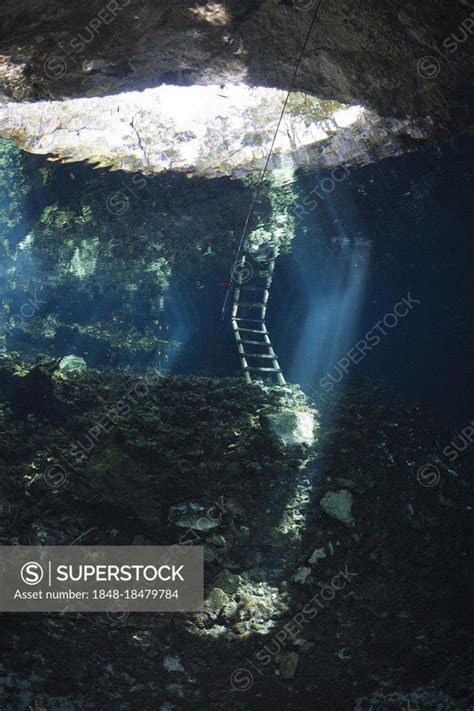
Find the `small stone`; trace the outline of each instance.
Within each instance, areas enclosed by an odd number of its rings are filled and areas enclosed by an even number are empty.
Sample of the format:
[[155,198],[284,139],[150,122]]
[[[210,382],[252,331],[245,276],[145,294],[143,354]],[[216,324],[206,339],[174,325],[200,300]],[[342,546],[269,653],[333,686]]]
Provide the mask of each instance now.
[[226,570],[240,570],[241,568],[241,562],[236,560],[228,559],[226,559],[224,563],[223,563]]
[[225,511],[229,510],[233,514],[236,516],[241,516],[245,514],[245,510],[242,507],[235,499],[229,498],[231,499],[224,500],[223,507]]
[[219,520],[214,517],[208,509],[196,503],[191,502],[171,507],[169,514],[169,521],[177,526],[198,531],[206,531],[215,528],[219,526]]
[[204,561],[209,562],[213,562],[217,560],[218,556],[215,550],[209,546],[205,546],[204,549],[204,553],[203,555]]
[[206,637],[211,639],[213,638],[218,639],[224,637],[228,634],[228,630],[226,626],[214,624],[213,626],[206,630]]
[[164,659],[163,665],[165,669],[170,672],[185,672],[184,668],[181,663],[179,657],[166,656]]
[[279,667],[280,675],[283,679],[293,679],[295,675],[299,659],[299,655],[295,652],[287,652],[282,655],[280,659],[280,663]]
[[335,491],[337,492],[330,491],[321,499],[320,504],[323,511],[329,516],[347,525],[352,526],[355,522],[352,515],[352,510],[353,498],[351,493],[346,490]]
[[241,584],[242,580],[240,576],[229,572],[226,570],[222,570],[217,576],[214,580],[214,584],[227,593],[231,594],[237,592]]
[[103,59],[95,59],[91,60],[87,60],[82,63],[82,71],[86,73],[97,72],[108,67],[112,66],[112,63]]
[[175,683],[173,684],[169,684],[165,687],[168,692],[180,698],[184,698],[185,692],[184,688],[181,684],[177,684]]
[[226,546],[226,542],[225,538],[221,535],[217,534],[213,534],[213,535],[207,538],[206,541],[209,545],[212,545],[218,548],[222,548]]
[[438,500],[441,505],[451,508],[455,508],[456,506],[455,502],[451,499],[445,497],[441,494],[438,495]]
[[62,374],[72,373],[77,372],[82,372],[87,369],[87,365],[85,360],[81,357],[74,355],[69,355],[62,358],[59,364],[59,369]]
[[233,617],[236,612],[238,608],[239,604],[238,598],[238,594],[235,598],[229,596],[229,602],[225,605],[224,610],[224,616],[228,618]]
[[215,587],[210,590],[203,607],[205,613],[212,619],[216,619],[223,608],[229,603],[229,599],[226,593],[222,589]]
[[296,572],[293,578],[295,582],[303,583],[304,584],[307,580],[311,573],[312,572],[310,567],[303,566]]
[[250,528],[246,526],[240,526],[239,529],[239,534],[241,538],[246,539],[250,538]]
[[308,561],[310,565],[316,564],[318,560],[324,559],[327,555],[323,548],[316,548]]

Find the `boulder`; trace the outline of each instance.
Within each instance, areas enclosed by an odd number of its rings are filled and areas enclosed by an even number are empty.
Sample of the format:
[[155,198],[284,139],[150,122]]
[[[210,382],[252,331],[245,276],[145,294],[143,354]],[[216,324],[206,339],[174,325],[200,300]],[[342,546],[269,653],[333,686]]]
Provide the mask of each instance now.
[[329,516],[347,525],[351,526],[355,524],[352,514],[352,510],[353,498],[351,493],[346,490],[342,490],[338,491],[330,491],[321,499],[320,504],[324,512]]
[[286,409],[279,412],[267,415],[266,420],[272,433],[281,445],[288,448],[303,445],[311,446],[314,442],[314,417],[311,412]]
[[74,355],[69,355],[64,357],[63,357],[59,363],[59,369],[62,374],[67,374],[77,372],[82,372],[86,370],[87,366],[86,361],[82,357]]

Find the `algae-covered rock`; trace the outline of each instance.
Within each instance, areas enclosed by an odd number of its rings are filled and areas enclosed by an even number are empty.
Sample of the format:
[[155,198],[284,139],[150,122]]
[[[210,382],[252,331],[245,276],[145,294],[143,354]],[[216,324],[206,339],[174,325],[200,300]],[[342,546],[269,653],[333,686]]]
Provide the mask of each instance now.
[[87,366],[86,361],[82,357],[74,355],[69,355],[64,357],[63,357],[59,363],[59,369],[62,374],[67,374],[77,372],[82,372],[86,370]]
[[171,508],[169,514],[169,518],[170,522],[179,527],[201,531],[205,531],[210,530],[219,526],[219,521],[214,518],[210,510],[199,504],[191,502],[178,505]]
[[279,412],[266,415],[266,420],[273,435],[282,446],[287,447],[292,447],[300,445],[306,445],[311,446],[314,442],[314,415],[308,411],[300,411],[288,409],[284,409]]

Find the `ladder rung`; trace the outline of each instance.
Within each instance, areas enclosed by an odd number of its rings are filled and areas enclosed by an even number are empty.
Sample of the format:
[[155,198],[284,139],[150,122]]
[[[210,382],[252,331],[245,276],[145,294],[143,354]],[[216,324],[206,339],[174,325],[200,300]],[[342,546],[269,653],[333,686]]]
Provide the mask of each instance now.
[[256,319],[243,317],[233,317],[233,320],[236,321],[244,321],[258,323],[264,323],[264,320],[260,319]]
[[257,358],[270,359],[277,360],[277,356],[268,354],[252,353],[247,352],[244,354],[246,359],[247,358]]
[[240,302],[239,300],[238,305],[241,307],[261,308],[265,307],[265,304],[260,303],[248,302]]
[[237,338],[238,343],[255,345],[272,347],[272,344],[264,341],[259,341],[244,339]]
[[268,291],[267,287],[265,286],[243,286],[238,288],[242,289],[240,290],[253,291],[258,291],[262,290],[264,291]]
[[280,368],[274,368],[254,367],[248,366],[243,370],[249,371],[253,371],[272,372],[282,372]]
[[238,331],[241,332],[254,333],[258,334],[267,335],[267,331],[255,330],[257,329],[241,328],[239,326]]

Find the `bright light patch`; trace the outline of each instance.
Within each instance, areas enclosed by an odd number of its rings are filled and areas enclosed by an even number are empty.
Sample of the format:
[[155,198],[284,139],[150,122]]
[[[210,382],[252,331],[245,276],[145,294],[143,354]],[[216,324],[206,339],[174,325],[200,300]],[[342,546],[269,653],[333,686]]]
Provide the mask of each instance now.
[[221,26],[228,24],[230,19],[228,11],[222,3],[216,2],[209,2],[205,5],[189,9],[194,16],[207,22],[212,25]]
[[336,124],[340,128],[346,128],[352,124],[363,114],[364,110],[362,106],[357,105],[348,108],[339,110],[334,113],[333,118]]
[[[210,177],[229,175],[239,177],[262,168],[268,155],[286,97],[286,91],[263,87],[250,87],[244,84],[224,85],[162,86],[140,92],[123,93],[115,96],[95,97],[50,102],[46,101],[21,104],[10,103],[0,107],[0,130],[6,136],[23,134],[24,147],[34,153],[51,154],[72,160],[89,160],[101,166],[133,171],[143,170],[148,173],[157,173],[169,170],[201,174]],[[295,169],[302,160],[307,162],[305,150],[334,134],[334,125],[341,128],[356,120],[362,111],[361,107],[339,110],[315,99],[301,101],[299,94],[293,94],[293,109],[285,112],[275,144],[270,168]]]

